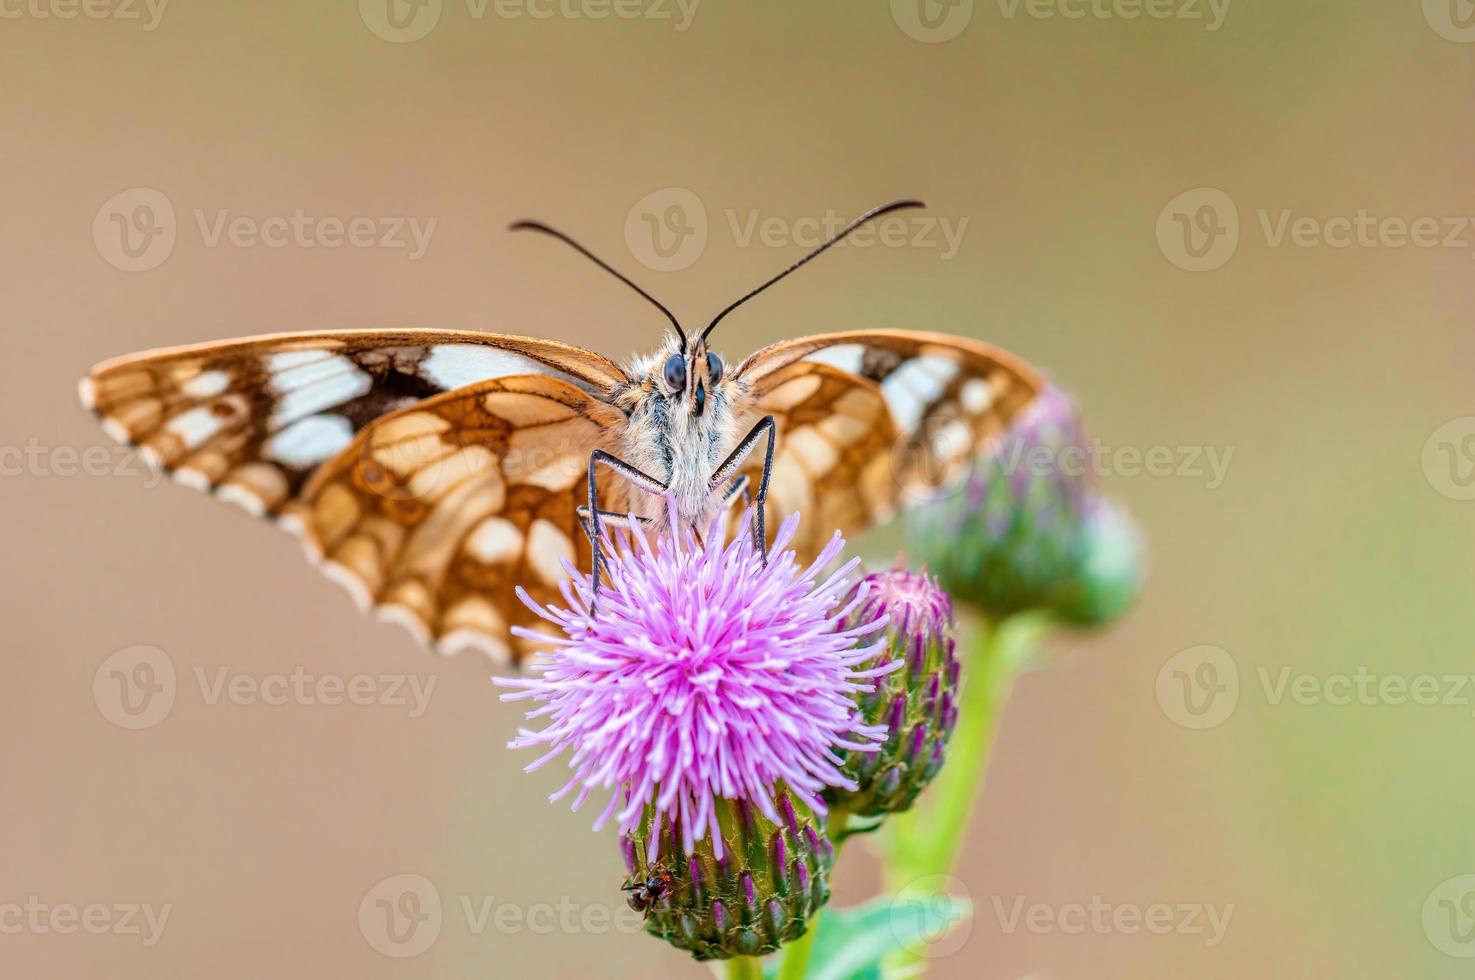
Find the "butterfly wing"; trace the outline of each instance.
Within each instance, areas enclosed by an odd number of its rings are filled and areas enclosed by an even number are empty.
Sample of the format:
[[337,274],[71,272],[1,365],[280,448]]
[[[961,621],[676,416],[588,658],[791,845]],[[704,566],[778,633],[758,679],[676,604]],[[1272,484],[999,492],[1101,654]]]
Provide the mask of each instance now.
[[150,352],[99,364],[80,385],[82,398],[108,432],[178,480],[280,522],[300,535],[328,573],[357,596],[445,652],[474,647],[502,658],[516,650],[508,627],[530,618],[512,592],[520,581],[545,600],[562,556],[588,566],[588,546],[574,517],[588,455],[620,432],[625,418],[604,400],[628,378],[612,361],[585,350],[538,339],[479,333],[413,330],[284,334]]
[[[747,423],[771,413],[779,430],[768,499],[770,523],[797,510],[805,513],[798,545],[802,555],[816,554],[835,528],[849,534],[889,519],[901,503],[935,498],[964,477],[979,454],[987,451],[1044,386],[1040,374],[1022,360],[982,343],[942,334],[882,330],[819,335],[778,343],[757,352],[740,365],[738,376],[748,385],[751,402]],[[753,486],[761,471],[761,456],[747,469]]]
[[210,492],[259,514],[276,514],[297,496],[314,469],[343,449],[369,422],[428,398],[487,379],[526,374],[546,375],[597,396],[626,381],[624,372],[607,359],[586,350],[533,338],[455,331],[409,330],[284,334],[153,351],[101,363],[80,383],[81,400],[98,415],[107,434],[139,449],[146,459],[181,482]]
[[[374,607],[380,617],[399,622],[441,653],[476,648],[500,660],[521,659],[526,648],[509,634],[513,624],[536,628],[544,625],[515,596],[514,587],[521,584],[541,604],[558,598],[564,559],[587,570],[592,556],[576,510],[587,498],[588,455],[596,448],[613,448],[625,424],[623,413],[571,384],[542,376],[517,376],[483,382],[429,399],[371,423],[316,473],[284,515],[282,524],[299,535],[328,575],[348,588],[363,608]],[[602,506],[623,508],[622,490],[609,480]]]

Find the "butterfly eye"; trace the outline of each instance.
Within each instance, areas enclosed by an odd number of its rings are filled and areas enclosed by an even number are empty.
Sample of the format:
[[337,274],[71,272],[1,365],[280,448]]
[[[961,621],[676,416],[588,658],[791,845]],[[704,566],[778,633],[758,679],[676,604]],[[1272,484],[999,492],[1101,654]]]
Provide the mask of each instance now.
[[723,365],[721,359],[714,353],[708,352],[706,356],[707,360],[707,368],[711,383],[715,385],[720,381],[722,375]]
[[681,354],[672,354],[665,363],[663,370],[665,383],[671,388],[678,391],[684,388],[686,377],[686,360]]

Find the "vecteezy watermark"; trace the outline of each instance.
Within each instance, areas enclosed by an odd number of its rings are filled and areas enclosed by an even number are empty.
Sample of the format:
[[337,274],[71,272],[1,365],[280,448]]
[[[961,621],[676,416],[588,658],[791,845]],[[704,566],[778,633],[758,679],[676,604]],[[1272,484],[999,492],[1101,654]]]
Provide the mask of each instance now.
[[[713,229],[703,200],[689,188],[669,187],[652,192],[637,202],[627,214],[624,229],[626,243],[632,255],[649,269],[665,272],[682,270],[694,264],[704,252]],[[769,214],[755,208],[725,210],[716,226],[741,248],[757,245],[768,248],[806,250],[817,247],[841,230],[853,218],[828,208],[821,214],[792,217]],[[966,217],[958,219],[909,211],[885,215],[857,229],[834,247],[861,247],[908,248],[934,251],[944,262],[958,255],[969,221]]]
[[1156,682],[1156,696],[1161,709],[1168,718],[1183,727],[1198,730],[1214,728],[1224,723],[1238,704],[1240,679],[1236,662],[1225,649],[1211,645],[1199,645],[1181,651],[1168,660],[1159,671]]
[[1233,0],[995,0],[1004,19],[1014,19],[1022,15],[1035,20],[1116,20],[1131,21],[1140,19],[1203,22],[1207,32],[1216,32],[1223,26]]
[[637,201],[627,214],[624,229],[625,240],[632,255],[647,267],[660,272],[677,271],[691,266],[705,250],[708,238],[708,219],[705,205],[696,193],[686,188],[670,187],[654,191]]
[[894,937],[906,951],[915,957],[938,959],[956,953],[965,946],[973,928],[971,896],[965,883],[956,877],[938,874],[914,880],[897,891],[890,903],[889,922]]
[[[1293,208],[1256,208],[1254,225],[1269,248],[1394,250],[1460,250],[1475,256],[1475,217],[1464,215],[1378,215],[1365,208],[1326,217],[1298,214]],[[1162,254],[1175,266],[1191,272],[1208,272],[1222,267],[1232,259],[1242,238],[1239,210],[1228,194],[1218,188],[1201,187],[1180,194],[1167,203],[1159,214],[1155,233]]]
[[[384,707],[404,711],[411,720],[421,717],[426,711],[438,680],[437,675],[387,674],[315,674],[299,666],[288,672],[254,675],[219,666],[212,668],[197,666],[190,672],[201,701],[205,706],[326,706]],[[93,701],[104,718],[121,728],[135,730],[150,728],[162,723],[172,712],[182,688],[173,662],[164,651],[154,646],[137,645],[114,652],[95,671],[92,685]]]
[[894,23],[907,35],[917,40],[929,43],[940,43],[957,37],[966,29],[974,14],[974,0],[889,0]]
[[177,678],[172,661],[162,649],[148,645],[137,645],[116,651],[104,660],[95,671],[92,683],[93,701],[106,720],[122,728],[134,730],[151,728],[164,720],[172,710],[177,692]]
[[361,19],[367,28],[379,38],[394,43],[407,43],[417,41],[427,36],[439,23],[443,10],[443,0],[359,0],[358,6]]
[[1424,16],[1429,26],[1441,37],[1447,40],[1459,43],[1475,43],[1475,4],[1468,0],[1422,0]]
[[41,478],[103,477],[118,478],[141,478],[145,487],[150,489],[163,482],[163,474],[144,463],[135,449],[117,445],[110,446],[96,445],[85,447],[44,445],[34,436],[23,445],[0,446],[0,478],[28,477]]
[[1466,959],[1475,958],[1475,874],[1463,874],[1446,880],[1431,890],[1425,900],[1422,910],[1422,923],[1426,937],[1437,950],[1451,958]]
[[1422,453],[1422,468],[1427,481],[1435,491],[1450,499],[1462,501],[1475,500],[1475,416],[1451,419],[1435,430],[1425,442]]
[[0,20],[73,20],[138,22],[144,32],[153,32],[159,27],[170,0],[0,0]]
[[1086,476],[1134,478],[1139,477],[1190,479],[1203,482],[1205,489],[1215,490],[1224,484],[1235,447],[1198,446],[1194,445],[1110,446],[1093,437],[1084,445],[1047,446],[1038,444],[1028,446],[1022,441],[1016,441],[998,454],[998,462],[1002,473],[1010,476],[1022,472],[1038,479],[1060,474],[1074,479]]
[[1233,257],[1239,242],[1239,215],[1232,199],[1224,191],[1214,188],[1204,187],[1184,192],[1167,203],[1159,214],[1156,231],[1159,248],[1167,259],[1179,268],[1195,272],[1211,271],[1222,266]]
[[[239,214],[228,208],[192,208],[186,227],[194,230],[203,248],[333,249],[346,248],[403,251],[409,261],[417,261],[427,253],[439,219],[413,216],[315,215],[298,206],[287,213],[263,216]],[[167,195],[155,188],[139,187],[120,192],[104,202],[93,219],[93,241],[100,255],[110,264],[123,271],[138,272],[158,268],[172,255],[181,229],[174,206]]]
[[1194,903],[1151,903],[1113,902],[1094,894],[1088,901],[1061,903],[1029,902],[1025,896],[1016,896],[1007,901],[1001,896],[990,896],[990,902],[1000,929],[1004,934],[1014,934],[1022,930],[1038,936],[1058,933],[1066,935],[1170,935],[1202,937],[1207,948],[1217,947],[1223,942],[1235,909],[1235,904]]
[[0,901],[0,935],[72,935],[80,933],[129,937],[139,937],[143,946],[151,948],[160,942],[173,908],[172,903],[49,902],[36,895],[30,895],[23,901]]
[[[1223,26],[1233,0],[994,0],[1002,19],[1013,20],[1023,17],[1035,20],[1098,21],[1173,20],[1204,23],[1206,32],[1216,32]],[[897,26],[910,37],[923,42],[938,43],[958,37],[968,26],[973,16],[975,0],[890,0],[892,17]]]
[[1419,707],[1461,707],[1475,717],[1475,673],[1387,672],[1360,665],[1346,671],[1313,672],[1285,664],[1258,664],[1253,669],[1254,685],[1242,686],[1239,664],[1226,649],[1210,645],[1200,645],[1178,652],[1163,665],[1157,677],[1156,696],[1163,713],[1176,724],[1189,729],[1209,729],[1224,723],[1236,709],[1246,692],[1254,692],[1271,708],[1286,706],[1330,708]]
[[564,895],[555,901],[515,902],[500,901],[493,895],[456,894],[449,910],[436,884],[423,874],[405,873],[388,876],[371,886],[360,901],[358,912],[359,932],[374,951],[391,958],[411,958],[427,952],[437,941],[450,920],[471,936],[532,934],[537,936],[586,934],[605,935],[614,932],[630,935],[643,931],[642,917],[622,901],[612,905],[579,903]]
[[1070,481],[1091,477],[1178,479],[1199,480],[1208,491],[1218,489],[1225,481],[1235,448],[1194,445],[1110,446],[1095,437],[1084,443],[1059,445],[1029,444],[1016,440],[996,451],[986,462],[976,453],[974,429],[967,419],[943,410],[920,420],[914,429],[899,435],[891,450],[892,475],[909,499],[919,502],[938,502],[963,491],[976,468],[986,465],[1007,479],[1023,475],[1035,480],[1063,477]]
[[[492,17],[502,20],[646,20],[670,23],[674,31],[683,32],[689,29],[696,15],[701,0],[464,0],[466,15],[473,21],[482,21]],[[369,30],[381,39],[395,43],[409,43],[427,37],[440,22],[445,4],[444,0],[359,0],[360,17]]]
[[95,215],[92,228],[94,244],[101,256],[118,269],[129,272],[146,271],[157,267],[167,260],[174,250],[177,236],[175,213],[172,203],[164,193],[154,188],[136,187],[119,192],[104,202]]

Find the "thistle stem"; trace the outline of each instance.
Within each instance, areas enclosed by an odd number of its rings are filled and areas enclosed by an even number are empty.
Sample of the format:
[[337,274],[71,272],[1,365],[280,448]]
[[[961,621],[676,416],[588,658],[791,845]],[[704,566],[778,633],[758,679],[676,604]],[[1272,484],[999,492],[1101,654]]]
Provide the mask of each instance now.
[[728,980],[762,980],[762,969],[760,961],[756,957],[746,956],[738,956],[727,960],[727,974]]
[[[776,980],[804,980],[812,947],[820,926],[822,910],[818,910],[811,918],[805,933],[801,937],[785,946],[782,955],[782,961]],[[849,815],[845,810],[836,809],[831,811],[827,825],[827,833],[835,848],[835,860],[838,864],[839,854],[846,838],[845,831],[849,822]]]
[[804,980],[812,946],[820,924],[821,912],[816,912],[812,917],[807,929],[803,935],[784,947],[780,968],[776,980]]
[[[958,725],[949,743],[947,762],[921,805],[893,817],[885,872],[889,890],[895,892],[925,877],[950,874],[960,854],[966,831],[985,776],[1001,710],[1018,670],[1023,666],[1045,625],[1045,620],[1021,614],[997,624],[982,622],[977,625],[971,656],[965,661]],[[901,950],[888,960],[889,972],[915,974],[914,965],[924,961],[923,951]]]

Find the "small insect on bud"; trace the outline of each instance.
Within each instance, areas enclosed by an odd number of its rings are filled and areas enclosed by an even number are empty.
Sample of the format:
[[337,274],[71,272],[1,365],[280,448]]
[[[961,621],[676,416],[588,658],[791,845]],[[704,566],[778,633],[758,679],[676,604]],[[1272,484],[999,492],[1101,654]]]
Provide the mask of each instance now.
[[828,878],[835,851],[823,832],[823,822],[785,790],[775,793],[776,823],[747,801],[719,799],[714,802],[721,840],[708,833],[687,855],[680,821],[657,825],[652,850],[652,808],[635,832],[621,839],[628,876],[622,888],[631,907],[645,916],[646,931],[703,960],[764,955],[803,935],[812,917],[829,899]]
[[865,723],[884,726],[889,736],[879,751],[846,751],[841,770],[855,782],[855,788],[831,787],[826,794],[827,803],[865,817],[908,809],[944,764],[946,744],[956,722],[960,667],[955,652],[952,609],[948,595],[926,576],[896,569],[867,576],[855,588],[866,593],[852,615],[864,622],[885,614],[890,622],[883,636],[885,643],[872,667],[899,661],[904,667],[879,678],[875,691],[857,695]]

